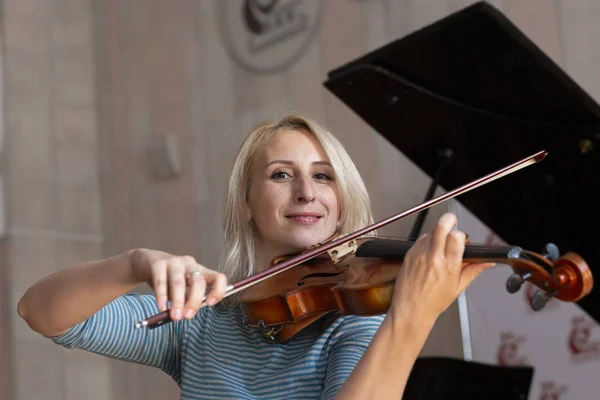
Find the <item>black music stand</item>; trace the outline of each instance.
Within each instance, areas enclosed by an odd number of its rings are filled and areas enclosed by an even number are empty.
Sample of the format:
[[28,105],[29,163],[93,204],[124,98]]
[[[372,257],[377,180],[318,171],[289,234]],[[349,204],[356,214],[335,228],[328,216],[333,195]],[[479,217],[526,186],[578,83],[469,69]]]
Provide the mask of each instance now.
[[533,367],[527,366],[503,366],[493,365],[477,362],[472,362],[442,357],[426,357],[417,359],[409,377],[402,400],[524,400],[528,398],[534,371]]
[[[460,196],[457,200],[508,243],[541,253],[548,242],[555,243],[562,252],[572,251],[578,253],[588,262],[593,273],[599,271],[600,252],[596,251],[600,230],[600,195],[598,174],[600,170],[600,107],[568,76],[498,10],[485,2],[479,2],[329,72],[325,86],[358,115],[446,190],[450,190],[544,149],[549,153],[542,162]],[[577,303],[600,323],[600,289],[594,289],[591,294]],[[451,161],[440,159],[439,154],[450,150]]]

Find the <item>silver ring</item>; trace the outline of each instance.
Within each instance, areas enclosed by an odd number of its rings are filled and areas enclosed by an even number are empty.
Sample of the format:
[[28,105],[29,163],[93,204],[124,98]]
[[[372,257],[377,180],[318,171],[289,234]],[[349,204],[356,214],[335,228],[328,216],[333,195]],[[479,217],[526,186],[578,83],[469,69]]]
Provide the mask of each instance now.
[[200,271],[195,271],[188,275],[188,278],[191,278],[195,275],[200,274],[198,275],[202,275],[202,272]]

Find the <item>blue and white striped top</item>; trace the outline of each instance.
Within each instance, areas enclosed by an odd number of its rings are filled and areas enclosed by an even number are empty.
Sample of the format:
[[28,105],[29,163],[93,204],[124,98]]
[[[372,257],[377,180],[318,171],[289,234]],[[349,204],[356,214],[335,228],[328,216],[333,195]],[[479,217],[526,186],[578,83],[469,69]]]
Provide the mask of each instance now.
[[69,349],[76,348],[128,361],[160,368],[174,379],[182,390],[180,399],[332,399],[360,359],[383,320],[383,316],[368,317],[342,316],[326,327],[320,327],[317,323],[301,332],[284,344],[269,342],[257,330],[244,327],[241,308],[204,307],[193,319],[169,323],[154,329],[135,329],[134,323],[158,312],[154,295],[126,294],[108,304],[96,314],[59,336],[50,338],[55,342]]

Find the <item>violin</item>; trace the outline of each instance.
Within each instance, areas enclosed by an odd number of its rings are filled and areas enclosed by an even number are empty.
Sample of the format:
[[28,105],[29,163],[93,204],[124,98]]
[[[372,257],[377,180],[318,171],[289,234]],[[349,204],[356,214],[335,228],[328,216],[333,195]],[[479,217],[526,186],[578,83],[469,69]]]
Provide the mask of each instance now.
[[[349,234],[335,234],[323,243],[319,243],[294,256],[280,257],[272,261],[272,266],[268,269],[229,285],[226,290],[225,297],[239,292],[247,327],[259,329],[268,340],[284,343],[300,331],[327,314],[338,313],[345,315],[377,315],[387,313],[392,298],[394,283],[404,256],[415,242],[364,236],[364,235],[399,219],[421,211],[540,161],[547,155],[547,151],[541,151],[519,161],[407,210]],[[513,246],[490,247],[466,244],[463,256],[463,263],[480,262],[494,262],[512,265],[514,273],[507,281],[507,290],[514,294],[526,280],[542,290],[532,298],[532,308],[540,310],[551,296],[564,301],[577,301],[591,292],[593,285],[591,270],[583,258],[574,253],[567,253],[559,257],[555,248],[550,245],[548,254],[539,254]],[[171,321],[167,310],[136,323],[136,328],[146,327],[152,329]]]
[[[259,329],[268,340],[284,343],[311,323],[330,313],[365,316],[385,314],[389,308],[393,297],[395,282],[405,255],[415,242],[391,238],[365,237],[347,242],[343,248],[311,259],[267,281],[263,281],[244,291],[240,297],[246,320],[246,326]],[[591,292],[593,285],[592,271],[580,255],[570,252],[558,257],[558,248],[550,242],[543,255],[515,246],[489,246],[466,244],[463,256],[463,263],[494,262],[511,266],[514,272],[506,281],[507,292],[516,293],[526,280],[539,288],[531,300],[531,307],[536,311],[542,309],[548,300],[553,297],[566,302],[576,302]],[[275,264],[285,261],[284,257],[274,260]]]

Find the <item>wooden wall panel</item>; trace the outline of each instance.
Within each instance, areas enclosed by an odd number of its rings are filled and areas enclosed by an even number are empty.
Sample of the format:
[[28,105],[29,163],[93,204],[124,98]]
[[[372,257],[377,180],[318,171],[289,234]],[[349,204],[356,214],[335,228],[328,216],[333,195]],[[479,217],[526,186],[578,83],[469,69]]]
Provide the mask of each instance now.
[[[38,0],[10,0],[4,7],[7,109],[6,124],[12,153],[9,197],[13,230],[19,234],[89,226],[88,244],[58,244],[58,239],[24,239],[7,250],[9,263],[23,262],[28,255],[14,252],[32,242],[41,251],[31,256],[51,255],[58,264],[103,250],[106,257],[139,245],[194,256],[207,267],[216,268],[222,246],[221,218],[227,180],[233,159],[244,136],[261,120],[277,117],[286,111],[303,112],[326,124],[339,137],[355,161],[371,194],[376,219],[384,218],[421,202],[431,180],[322,85],[328,71],[475,2],[471,0],[386,0],[376,1],[326,0],[315,37],[300,58],[283,71],[265,74],[250,71],[233,59],[224,41],[220,11],[223,1],[174,0],[81,2],[57,0],[55,9]],[[566,5],[556,0],[491,0],[510,19],[597,99],[600,93],[596,72],[600,63],[600,52],[595,42],[599,29],[600,8],[595,0],[575,0]],[[121,400],[177,398],[177,386],[163,372],[110,360],[109,386],[103,396]],[[181,175],[169,180],[158,180],[152,173],[153,159],[148,149],[159,134],[177,137],[183,169]],[[422,354],[461,356],[457,309],[453,305],[437,324]],[[84,79],[79,86],[67,78],[74,69],[72,47],[88,43],[93,52],[94,85]],[[73,187],[57,197],[57,183],[65,184],[95,170],[91,160],[96,145],[98,151],[100,192],[75,193]],[[93,359],[82,356],[62,361],[57,375],[63,381],[49,393],[81,393],[82,388],[62,378],[80,364],[89,366]],[[10,296],[13,303],[25,281],[42,272],[19,269],[11,264],[6,286],[18,284]],[[409,217],[381,230],[383,234],[407,236],[416,217]],[[94,21],[92,38],[66,25],[80,18],[83,33],[90,20]],[[446,209],[446,205],[432,209],[423,229],[428,229]],[[50,98],[61,104],[77,103],[95,111],[82,112],[49,103]],[[36,364],[15,366],[16,375],[23,374]],[[55,148],[78,139],[82,148]],[[12,333],[9,344],[23,353],[26,342],[16,345]],[[94,88],[96,105],[87,101],[90,88]],[[82,167],[78,174],[66,175],[78,162]],[[102,213],[92,212],[100,198]],[[52,32],[49,41],[33,40]],[[17,385],[24,385],[24,376],[16,376]],[[24,329],[16,317],[16,333]],[[54,158],[63,154],[66,158],[57,164]],[[149,292],[143,284],[136,290]],[[92,208],[86,217],[84,205]]]

